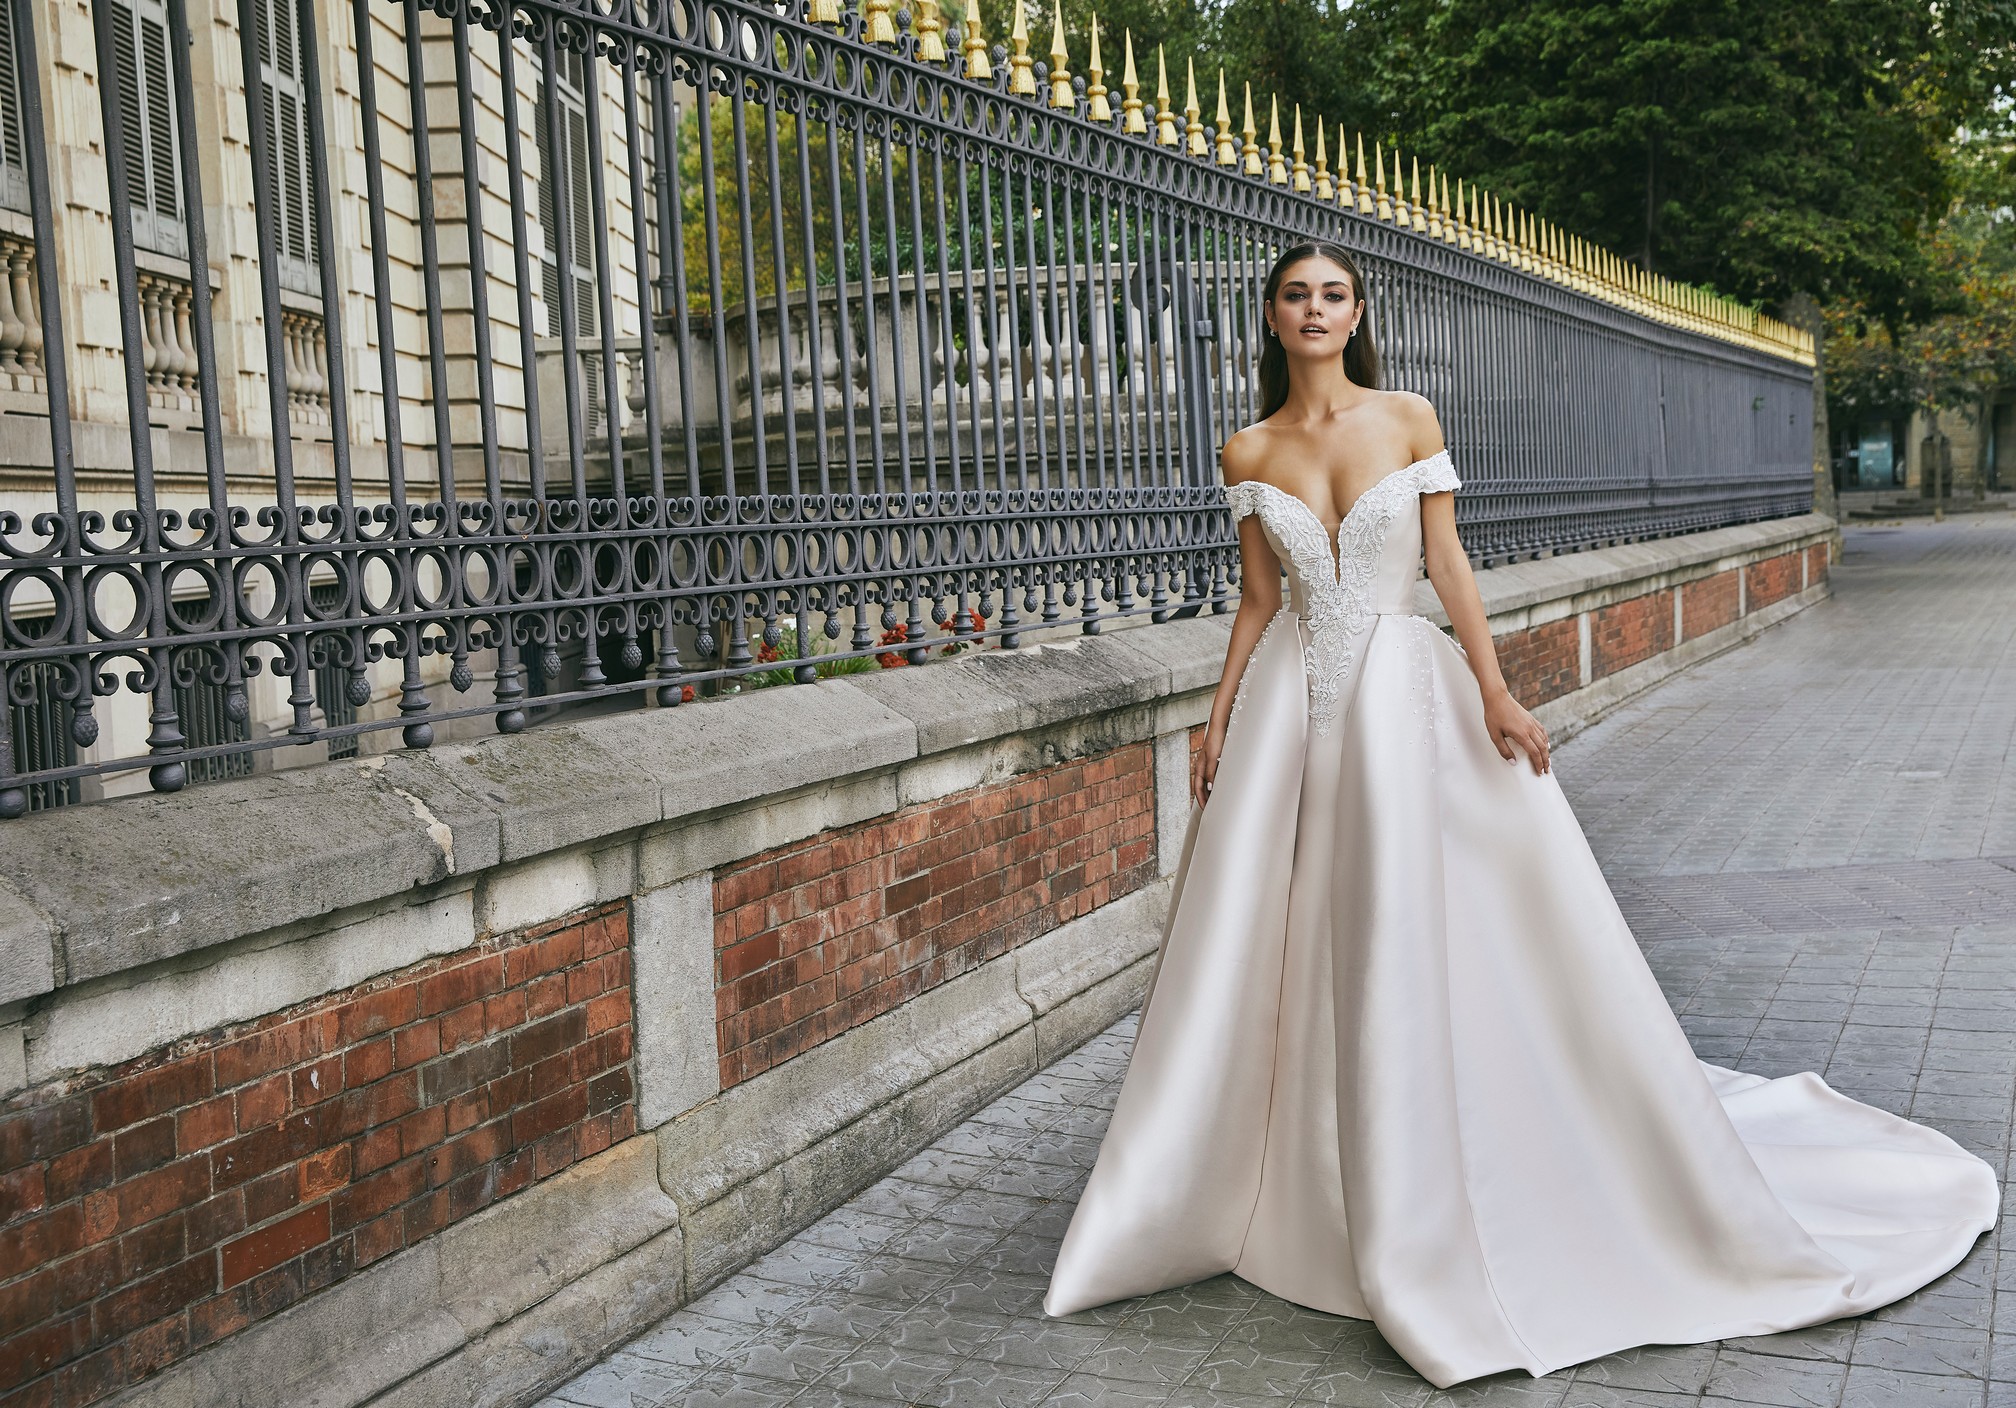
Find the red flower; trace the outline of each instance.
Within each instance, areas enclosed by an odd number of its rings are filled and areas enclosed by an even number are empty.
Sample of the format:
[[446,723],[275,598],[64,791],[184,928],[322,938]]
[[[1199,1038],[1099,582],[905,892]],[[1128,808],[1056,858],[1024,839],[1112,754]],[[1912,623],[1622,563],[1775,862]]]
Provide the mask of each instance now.
[[[886,646],[905,644],[908,639],[907,626],[900,622],[879,636],[878,644]],[[904,654],[894,651],[879,653],[875,658],[883,668],[896,668],[909,664]]]

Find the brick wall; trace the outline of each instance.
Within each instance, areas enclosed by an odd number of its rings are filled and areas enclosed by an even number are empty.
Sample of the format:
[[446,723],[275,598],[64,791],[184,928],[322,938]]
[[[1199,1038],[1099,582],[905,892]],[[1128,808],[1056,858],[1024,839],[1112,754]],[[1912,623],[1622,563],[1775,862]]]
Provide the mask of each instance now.
[[715,873],[716,995],[721,1084],[731,1087],[1066,922],[1143,886],[1155,873],[1154,749],[1145,743],[1054,766],[782,847]]
[[1669,589],[1601,607],[1590,613],[1590,643],[1592,678],[1600,678],[1673,648],[1673,592]]
[[1494,644],[1500,668],[1514,697],[1530,708],[1570,692],[1580,686],[1580,638],[1577,620],[1573,616],[1495,638]]
[[1739,599],[1736,573],[1732,569],[1682,585],[1682,630],[1684,638],[1691,639],[1733,622],[1738,618]]
[[1829,575],[1830,557],[1829,546],[1823,543],[1810,546],[1806,549],[1807,561],[1807,587],[1816,586],[1826,581]]
[[153,1056],[21,1093],[0,1104],[0,1406],[88,1404],[634,1132],[627,908],[619,905],[474,947],[269,1017],[188,1040]]
[[1750,564],[1744,568],[1745,575],[1746,609],[1753,611],[1795,594],[1801,589],[1801,566],[1798,553],[1791,553]]

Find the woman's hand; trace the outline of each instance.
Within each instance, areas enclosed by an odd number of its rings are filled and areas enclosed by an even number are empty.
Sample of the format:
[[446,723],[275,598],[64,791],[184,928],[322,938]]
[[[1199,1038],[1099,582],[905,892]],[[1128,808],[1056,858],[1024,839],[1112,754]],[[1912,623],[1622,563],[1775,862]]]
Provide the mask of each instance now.
[[1224,739],[1223,733],[1214,725],[1207,728],[1201,747],[1193,759],[1191,774],[1191,786],[1193,801],[1200,807],[1206,804],[1213,786]]
[[1500,755],[1508,761],[1515,760],[1514,746],[1524,750],[1537,775],[1546,773],[1550,768],[1548,736],[1543,726],[1506,691],[1500,690],[1485,698],[1485,719],[1488,733]]

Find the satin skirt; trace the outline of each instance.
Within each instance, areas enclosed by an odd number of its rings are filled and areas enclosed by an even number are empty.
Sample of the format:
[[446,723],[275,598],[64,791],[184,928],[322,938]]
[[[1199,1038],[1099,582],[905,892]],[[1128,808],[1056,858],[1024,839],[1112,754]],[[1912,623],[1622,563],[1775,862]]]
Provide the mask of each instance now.
[[1207,808],[1193,810],[1159,958],[1123,1086],[1093,1172],[1061,1248],[1044,1306],[1054,1316],[1230,1272],[1304,1307],[1371,1320],[1407,1362],[1438,1387],[1512,1368],[1539,1374],[1638,1345],[1692,1343],[1779,1331],[1867,1311],[1903,1296],[1955,1266],[1998,1216],[1995,1173],[1944,1135],[1839,1095],[1810,1073],[1770,1081],[1698,1062],[1626,924],[1555,776],[1500,758],[1485,732],[1480,692],[1460,648],[1424,617],[1374,616],[1327,736],[1309,728],[1301,623],[1290,616],[1256,650]]

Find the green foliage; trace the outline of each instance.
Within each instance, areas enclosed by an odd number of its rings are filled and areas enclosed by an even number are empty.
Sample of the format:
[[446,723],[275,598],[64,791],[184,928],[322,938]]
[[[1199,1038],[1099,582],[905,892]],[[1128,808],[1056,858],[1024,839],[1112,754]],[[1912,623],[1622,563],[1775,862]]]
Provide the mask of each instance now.
[[[796,663],[800,658],[796,625],[779,625],[779,643],[773,647],[766,643],[759,645],[757,656],[759,662],[767,663],[775,661],[794,662],[774,669],[756,671],[740,677],[743,688],[753,689],[788,685],[794,682]],[[874,657],[849,657],[833,659],[819,659],[838,649],[822,636],[814,636],[811,653],[817,677],[822,679],[877,671],[880,667]]]
[[1866,305],[1845,301],[1827,310],[1826,356],[1830,414],[1848,425],[1901,419],[1917,407],[1960,409],[1973,414],[1998,387],[2016,384],[2016,146],[2006,125],[1990,124],[1968,134],[1955,146],[1953,166],[1959,197],[1928,243],[1929,258],[1936,275],[1937,301],[1925,318],[1905,323],[1873,317]]

